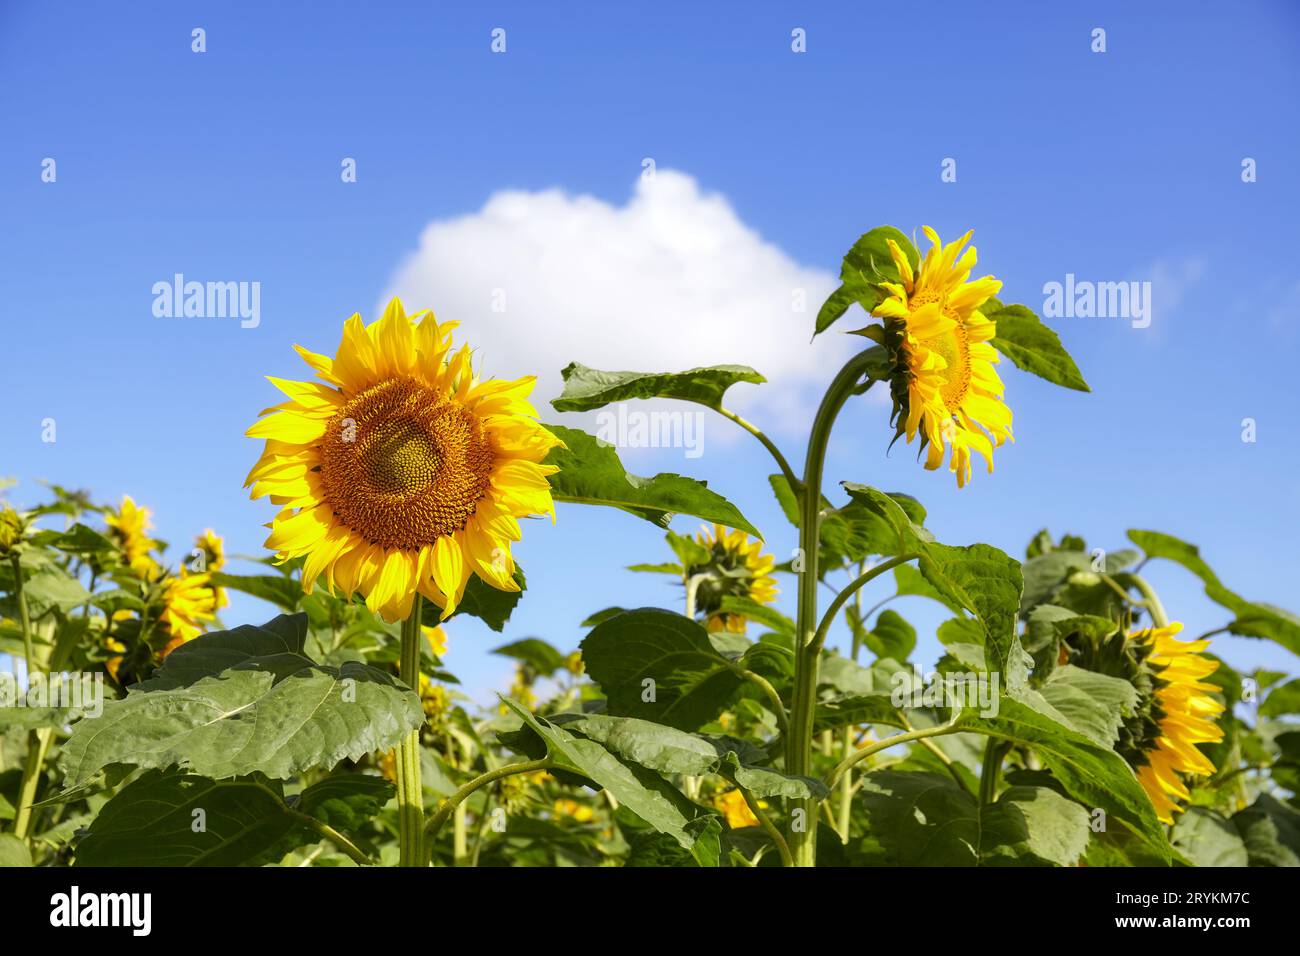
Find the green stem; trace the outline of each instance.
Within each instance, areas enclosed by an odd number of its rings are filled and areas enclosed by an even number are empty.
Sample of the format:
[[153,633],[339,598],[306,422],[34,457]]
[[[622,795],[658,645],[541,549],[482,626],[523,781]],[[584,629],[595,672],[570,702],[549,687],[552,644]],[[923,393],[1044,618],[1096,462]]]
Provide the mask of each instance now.
[[290,810],[290,815],[312,830],[333,843],[352,860],[362,866],[374,866],[374,861],[370,858],[347,837],[325,823],[309,815],[298,811]]
[[1169,620],[1161,602],[1152,587],[1143,577],[1135,573],[1128,575],[1133,584],[1143,596],[1147,608],[1156,627],[1165,627],[1169,626]]
[[942,725],[893,735],[857,751],[841,762],[827,777],[824,781],[828,787],[833,788],[841,776],[859,762],[870,757],[879,752],[897,745],[927,738],[961,732],[955,720]]
[[777,719],[779,728],[783,734],[788,730],[789,721],[787,713],[778,691],[768,680],[755,672],[733,662],[727,663],[731,670],[739,676],[749,681],[762,690],[767,697]]
[[444,800],[430,820],[425,830],[426,860],[431,860],[433,843],[437,835],[458,806],[480,788],[508,776],[548,769],[553,764],[549,756],[535,760],[509,764],[487,771],[463,785],[452,795]]
[[787,460],[776,445],[760,429],[737,414],[723,407],[718,407],[717,411],[722,415],[737,424],[758,439],[773,457],[787,481],[793,493],[798,494],[800,486],[799,482]]
[[[835,377],[824,396],[812,425],[805,461],[804,478],[798,493],[800,519],[799,544],[803,567],[799,578],[795,669],[789,733],[786,741],[785,768],[788,773],[808,776],[812,766],[812,733],[816,699],[818,652],[816,645],[819,540],[822,500],[821,492],[826,450],[834,421],[843,405],[854,392],[868,365],[867,353],[861,353],[848,361]],[[803,824],[793,830],[792,855],[797,866],[814,866],[816,861],[817,801],[813,798],[802,798],[793,802]]]
[[760,806],[750,791],[735,783],[746,804],[761,826],[772,840],[782,861],[784,867],[795,867],[795,862],[788,844],[784,837],[769,816]]
[[[420,726],[408,733],[397,746],[396,765],[399,836],[399,867],[417,867],[423,865],[424,857],[422,843],[424,817],[420,757]],[[418,593],[414,597],[410,613],[402,625],[401,640],[400,679],[418,695],[420,685],[419,681],[422,598]]]
[[[32,809],[42,772],[44,761],[53,732],[52,727],[29,731],[27,739],[27,752],[19,788],[13,833],[20,839],[27,840],[32,820]],[[24,645],[27,687],[31,688],[33,679],[37,672],[29,607],[26,598],[19,554],[14,552],[11,559],[15,581],[14,596],[18,606]]]
[[868,583],[885,572],[920,556],[915,554],[905,554],[891,558],[876,565],[861,574],[838,594],[832,601],[818,627],[811,647],[820,652],[835,617],[846,601]]
[[1009,748],[1009,743],[991,737],[986,743],[979,784],[979,800],[982,807],[992,804],[995,800],[1000,774],[1002,761]]

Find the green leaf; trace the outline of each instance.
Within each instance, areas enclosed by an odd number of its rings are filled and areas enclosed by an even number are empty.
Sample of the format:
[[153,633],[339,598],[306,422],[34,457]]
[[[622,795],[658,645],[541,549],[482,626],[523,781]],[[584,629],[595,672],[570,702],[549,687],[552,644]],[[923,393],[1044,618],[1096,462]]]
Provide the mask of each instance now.
[[911,866],[926,865],[968,866],[975,865],[1072,865],[1081,857],[1089,838],[1088,814],[1084,808],[1046,787],[1014,786],[1002,793],[994,804],[982,807],[977,799],[947,776],[928,772],[881,771],[864,775],[859,799],[867,811],[868,855],[872,862]]
[[9,833],[0,834],[0,868],[17,868],[34,866],[30,851],[25,841]]
[[893,569],[896,585],[896,593],[901,596],[919,596],[928,598],[942,604],[950,610],[958,613],[962,608],[932,585],[917,568],[910,564],[900,564]]
[[24,584],[24,594],[34,614],[39,615],[53,609],[66,611],[84,604],[91,600],[91,595],[79,581],[55,565],[47,565],[41,570],[31,575]]
[[1170,535],[1159,532],[1133,529],[1128,532],[1129,538],[1151,558],[1162,558],[1174,561],[1201,578],[1205,585],[1205,592],[1210,599],[1233,612],[1236,617],[1228,626],[1230,632],[1237,635],[1271,640],[1300,656],[1300,618],[1291,612],[1268,604],[1248,601],[1226,587],[1202,558],[1196,546]]
[[1294,679],[1282,685],[1271,689],[1259,708],[1259,715],[1266,717],[1278,717],[1288,714],[1300,714],[1300,679]]
[[1055,668],[1040,690],[1041,694],[1055,710],[1064,716],[1072,727],[1103,746],[1112,747],[1117,739],[1124,718],[1133,714],[1138,702],[1138,693],[1129,681],[1080,668],[1072,665]]
[[1025,653],[1016,634],[1016,622],[1023,585],[1019,563],[996,548],[983,544],[958,547],[930,543],[926,545],[920,563],[920,571],[932,585],[951,600],[974,614],[982,628],[988,665],[1003,672],[1007,691],[1015,690],[1026,676]]
[[349,772],[334,774],[315,783],[303,790],[293,805],[296,809],[313,817],[340,831],[355,831],[377,815],[395,793],[395,787],[384,778],[368,774]]
[[767,380],[750,367],[738,365],[725,365],[697,368],[677,373],[610,372],[593,369],[578,363],[572,363],[560,372],[564,380],[563,394],[550,402],[556,410],[563,412],[577,412],[593,410],[614,402],[632,399],[666,398],[693,402],[716,409],[721,407],[724,393],[737,382],[760,384]]
[[65,789],[78,786],[109,765],[124,764],[147,768],[180,767],[216,779],[258,773],[281,780],[311,768],[330,768],[342,760],[393,748],[404,734],[424,723],[418,697],[383,671],[353,660],[336,667],[316,663],[302,653],[305,616],[279,617],[262,628],[245,627],[205,635],[177,648],[150,680],[131,688],[125,699],[105,702],[102,717],[77,721],[64,747]]
[[885,295],[878,285],[883,282],[900,282],[900,276],[886,241],[892,238],[904,253],[915,271],[919,260],[919,256],[910,238],[892,226],[879,226],[862,235],[844,257],[841,270],[842,285],[819,311],[815,331],[820,334],[842,315],[852,301],[857,301],[868,312],[873,312]]
[[296,612],[303,597],[302,585],[298,580],[278,575],[234,575],[215,571],[211,576],[211,581],[214,585],[247,594],[264,600],[288,612]]
[[538,638],[527,638],[494,648],[491,653],[520,661],[528,665],[541,676],[548,677],[565,665],[565,655],[548,643]]
[[[479,618],[492,630],[499,633],[503,630],[522,597],[527,585],[523,569],[516,564],[513,579],[519,587],[519,591],[505,591],[492,586],[476,575],[470,577],[460,602],[448,620],[452,620],[458,616],[467,615]],[[424,602],[422,620],[427,626],[435,626],[440,623],[440,610],[430,602]]]
[[[905,506],[903,496],[887,494],[865,485],[844,481],[843,487],[853,500],[879,519],[874,532],[868,535],[871,549],[868,553],[884,555],[921,554],[929,543],[933,542],[933,536],[912,518],[916,511]],[[919,504],[911,499],[910,504],[919,509]],[[924,509],[920,509],[920,517],[924,519]]]
[[76,848],[76,867],[135,866],[247,866],[270,862],[315,837],[289,810],[276,783],[252,779],[215,780],[191,774],[153,770],[131,783],[105,804]]
[[688,828],[689,824],[703,811],[657,773],[635,764],[625,763],[596,741],[575,736],[561,727],[534,715],[513,700],[503,697],[502,701],[544,742],[547,752],[557,767],[585,777],[614,796],[621,805],[658,831],[670,835],[684,848],[693,848],[696,837]]
[[557,447],[550,452],[545,462],[561,469],[549,477],[553,498],[558,501],[616,507],[665,528],[676,514],[688,514],[760,537],[759,533],[729,501],[707,488],[706,482],[670,473],[662,473],[650,478],[635,476],[624,469],[613,447],[599,443],[595,437],[576,429],[547,425],[548,429],[564,442],[567,448]]
[[749,598],[724,594],[721,601],[720,610],[727,613],[738,614],[749,620],[765,625],[778,634],[789,636],[794,634],[796,627],[795,622],[772,606],[761,604]]
[[1171,835],[1171,842],[1175,849],[1196,866],[1211,867],[1242,867],[1248,865],[1249,859],[1244,841],[1232,822],[1213,810],[1203,807],[1191,806],[1177,819]]
[[1251,866],[1300,867],[1300,813],[1267,794],[1261,794],[1251,806],[1235,814],[1232,818],[1233,824],[1242,837]]
[[1102,808],[1109,819],[1123,823],[1153,849],[1168,859],[1171,851],[1151,803],[1130,767],[1116,752],[1012,698],[1002,697],[997,716],[983,717],[968,708],[958,720],[962,728],[1000,739],[1016,741],[1031,745],[1065,792],[1088,808]]
[[744,681],[731,661],[718,652],[703,626],[679,614],[652,607],[623,612],[598,624],[580,645],[587,675],[597,682],[606,694],[610,715],[642,718],[691,732],[714,720],[727,707]]
[[900,662],[905,662],[916,645],[917,631],[902,616],[890,609],[885,609],[880,612],[873,627],[865,632],[863,639],[867,647],[879,658],[891,658]]
[[991,344],[1010,359],[1019,368],[1060,386],[1084,392],[1091,391],[1072,358],[1062,345],[1056,332],[1041,322],[1038,316],[1026,306],[1018,304],[1004,305],[995,299],[989,299],[980,310],[996,324],[996,334]]
[[722,762],[722,772],[739,785],[759,798],[824,799],[829,795],[829,790],[822,781],[804,776],[787,774],[769,767],[744,765],[735,752],[726,754]]
[[715,772],[721,760],[716,747],[705,738],[643,719],[590,714],[572,717],[556,718],[555,722],[566,730],[595,741],[622,758],[659,773],[670,774],[703,775]]

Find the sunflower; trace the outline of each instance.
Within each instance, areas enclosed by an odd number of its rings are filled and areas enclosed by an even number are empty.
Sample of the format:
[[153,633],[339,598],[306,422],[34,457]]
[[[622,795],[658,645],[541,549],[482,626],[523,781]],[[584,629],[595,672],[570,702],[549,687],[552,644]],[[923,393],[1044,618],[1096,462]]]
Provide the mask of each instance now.
[[150,553],[158,544],[147,535],[152,525],[150,509],[138,506],[129,495],[124,495],[120,506],[115,513],[110,508],[105,517],[111,539],[121,548],[131,569],[143,579],[151,580],[157,576],[161,569]]
[[1190,795],[1179,774],[1212,776],[1215,766],[1195,745],[1223,740],[1224,732],[1215,722],[1225,706],[1211,695],[1218,688],[1201,680],[1216,671],[1220,663],[1202,655],[1209,645],[1209,640],[1181,641],[1176,638],[1183,625],[1175,622],[1167,626],[1131,632],[1128,639],[1147,650],[1146,660],[1155,673],[1154,703],[1151,715],[1155,722],[1155,732],[1148,735],[1135,762],[1138,779],[1149,796],[1162,822],[1173,823],[1173,812],[1182,812],[1175,799],[1187,800]]
[[733,633],[744,633],[747,619],[741,614],[724,612],[721,609],[724,597],[746,598],[760,604],[774,603],[777,591],[773,570],[776,563],[771,555],[762,553],[762,540],[751,540],[745,532],[715,524],[711,528],[706,525],[691,539],[708,553],[707,559],[700,563],[688,564],[684,570],[684,580],[700,579],[696,585],[695,609],[705,616],[706,625],[710,631],[726,630]]
[[933,244],[915,274],[906,253],[891,239],[887,242],[901,282],[881,284],[888,294],[872,311],[885,320],[884,334],[877,337],[891,348],[895,364],[891,383],[894,402],[894,423],[910,444],[920,433],[923,447],[929,446],[924,467],[932,471],[941,465],[949,445],[952,450],[950,466],[960,488],[969,480],[971,450],[980,454],[993,471],[993,447],[1011,439],[1011,411],[1002,401],[1004,387],[993,367],[1000,359],[991,343],[997,326],[979,308],[1000,290],[1002,283],[991,276],[967,281],[977,259],[974,246],[963,252],[972,232],[945,246],[928,225],[923,230]]
[[168,639],[160,653],[160,658],[165,658],[177,647],[193,639],[203,632],[205,624],[215,620],[216,594],[210,583],[210,575],[206,573],[184,573],[169,577],[163,583],[163,608],[159,617],[159,623]]
[[[220,572],[225,565],[224,544],[223,538],[216,534],[212,529],[208,528],[195,539],[195,550],[204,553],[204,570],[209,573]],[[214,595],[214,608],[219,609],[228,605],[229,601],[224,588],[212,587]]]
[[[746,802],[742,793],[737,788],[715,796],[712,801],[714,808],[720,810],[730,829],[739,829],[759,825],[759,821]],[[760,807],[765,806],[760,801]]]
[[266,496],[281,507],[266,543],[281,561],[305,555],[301,581],[308,594],[322,574],[331,593],[362,594],[371,610],[391,623],[408,616],[416,591],[441,608],[443,620],[456,609],[472,574],[499,590],[518,591],[510,545],[521,537],[519,517],[555,513],[547,477],[557,469],[541,462],[560,441],[535,421],[536,411],[527,400],[536,378],[478,381],[467,346],[453,352],[450,322],[440,323],[427,311],[409,318],[395,298],[378,321],[366,326],[357,314],[347,321],[334,359],[295,347],[322,382],[270,379],[288,398],[250,428],[247,436],[265,439],[265,450],[247,478],[254,498]]
[[434,627],[422,626],[421,631],[428,642],[434,657],[441,658],[446,655],[448,638],[444,628],[440,626]]

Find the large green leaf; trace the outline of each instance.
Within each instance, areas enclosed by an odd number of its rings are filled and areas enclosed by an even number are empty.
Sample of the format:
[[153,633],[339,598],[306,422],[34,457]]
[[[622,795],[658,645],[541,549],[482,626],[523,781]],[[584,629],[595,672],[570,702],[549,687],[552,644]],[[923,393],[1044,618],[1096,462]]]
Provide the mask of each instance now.
[[1171,842],[1175,849],[1195,865],[1207,867],[1246,866],[1249,861],[1247,850],[1241,835],[1231,821],[1209,808],[1190,806],[1178,819],[1171,834]]
[[1232,816],[1232,823],[1242,837],[1251,866],[1300,867],[1300,813],[1268,794],[1261,794],[1251,806]]
[[766,381],[762,375],[747,366],[725,365],[697,368],[678,373],[613,372],[596,370],[575,362],[562,369],[564,392],[550,403],[557,411],[576,412],[593,410],[614,402],[632,399],[668,398],[694,402],[715,409],[721,407],[723,397],[728,388],[739,382],[759,384]]
[[151,770],[127,786],[104,805],[77,847],[75,865],[88,867],[157,866],[243,866],[271,862],[298,845],[317,839],[287,807],[278,782],[249,778],[218,781],[187,773]]
[[697,836],[687,828],[703,811],[657,773],[639,765],[622,761],[598,742],[573,735],[560,726],[534,715],[515,701],[502,697],[503,701],[544,744],[548,755],[559,769],[574,773],[609,791],[621,805],[660,832],[670,835],[684,848],[691,849]]
[[1117,753],[1018,700],[1004,696],[995,716],[984,717],[969,708],[959,717],[959,727],[1000,739],[1029,744],[1066,793],[1087,807],[1103,809],[1109,820],[1122,822],[1153,849],[1168,859],[1172,852],[1150,801],[1131,769]]
[[100,718],[77,721],[64,748],[65,789],[82,784],[104,767],[121,764],[150,768],[177,766],[214,779],[258,773],[282,780],[310,768],[330,768],[342,760],[394,747],[404,734],[421,725],[424,717],[417,696],[383,671],[352,660],[337,667],[315,663],[303,653],[305,616],[279,617],[263,628],[243,627],[199,637],[174,651],[152,679],[132,688],[125,699],[107,702]]
[[567,445],[550,451],[545,463],[559,467],[559,471],[549,477],[553,498],[558,501],[616,507],[665,528],[676,514],[688,514],[760,537],[759,533],[730,502],[708,488],[705,482],[671,473],[662,473],[649,478],[633,475],[624,469],[613,447],[601,444],[596,438],[580,430],[548,424],[548,428]]
[[[456,609],[447,619],[451,620],[463,614],[479,618],[493,631],[501,633],[527,588],[527,582],[522,568],[516,564],[513,579],[520,590],[509,591],[496,588],[476,575],[470,577],[461,600]],[[426,625],[433,626],[441,622],[439,609],[430,602],[425,602],[423,609],[423,620]]]
[[1055,668],[1039,691],[1055,710],[1065,717],[1071,726],[1103,746],[1113,747],[1124,719],[1133,714],[1138,701],[1138,693],[1129,681],[1080,668],[1072,665]]
[[1003,792],[995,803],[981,807],[979,800],[960,787],[949,776],[926,772],[882,771],[863,775],[859,799],[867,811],[869,836],[866,849],[873,862],[900,865],[1072,865],[1081,857],[1089,838],[1088,815],[1084,808],[1046,787],[1014,786]]
[[395,786],[382,777],[356,772],[334,773],[312,784],[290,802],[292,807],[342,831],[354,831],[378,814],[395,793]]
[[1060,386],[1086,392],[1091,391],[1072,358],[1062,345],[1056,332],[1044,324],[1032,310],[1021,304],[1004,305],[996,299],[989,299],[980,310],[996,324],[996,334],[991,344],[1010,359],[1019,368]]
[[651,607],[621,613],[599,623],[580,644],[587,674],[605,690],[609,714],[642,718],[690,732],[715,719],[732,700],[744,681],[734,663],[717,650],[704,626],[679,614]]

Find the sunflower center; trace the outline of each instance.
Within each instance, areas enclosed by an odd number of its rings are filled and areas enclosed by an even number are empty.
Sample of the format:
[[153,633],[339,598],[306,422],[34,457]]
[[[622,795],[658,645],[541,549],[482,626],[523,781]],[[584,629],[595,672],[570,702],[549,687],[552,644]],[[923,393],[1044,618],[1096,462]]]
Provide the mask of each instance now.
[[320,476],[325,498],[339,521],[369,541],[386,548],[418,549],[462,528],[488,491],[494,456],[481,420],[462,406],[409,379],[391,379],[355,395],[330,422],[320,444]]
[[[943,311],[945,317],[957,323],[955,329],[921,341],[927,348],[941,356],[947,363],[942,373],[946,381],[939,391],[948,411],[956,413],[969,392],[971,377],[971,361],[969,343],[962,317],[945,304]],[[935,292],[926,291],[913,298],[909,305],[913,309],[940,299]]]

